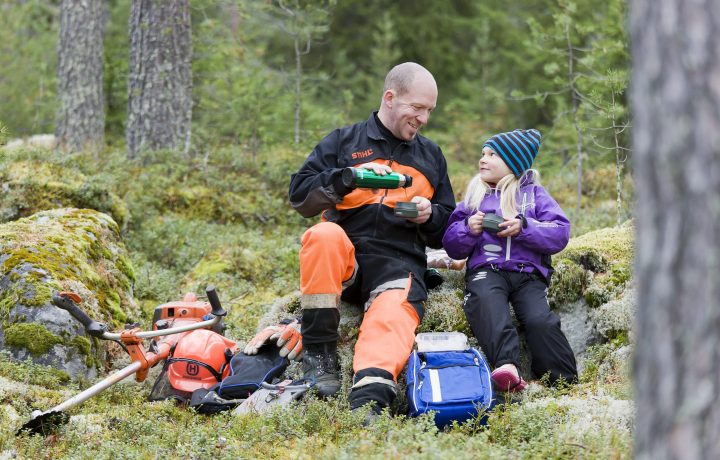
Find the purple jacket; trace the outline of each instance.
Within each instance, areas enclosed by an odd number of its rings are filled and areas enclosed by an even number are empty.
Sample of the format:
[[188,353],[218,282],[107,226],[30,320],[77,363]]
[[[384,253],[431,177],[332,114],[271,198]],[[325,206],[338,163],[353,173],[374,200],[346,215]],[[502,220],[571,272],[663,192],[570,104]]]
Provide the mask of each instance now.
[[[464,202],[460,203],[450,217],[443,239],[443,245],[449,256],[459,260],[468,258],[467,267],[472,270],[482,266],[492,266],[506,271],[528,272],[537,271],[547,280],[550,267],[541,262],[543,258],[561,251],[569,242],[570,224],[561,208],[543,187],[534,183],[531,176],[524,181],[519,190],[517,200],[520,210],[517,214],[524,214],[528,225],[517,236],[500,238],[496,234],[486,231],[474,236],[467,227],[467,219],[472,213],[466,209]],[[493,190],[481,202],[479,211],[501,215],[500,207],[500,195]]]

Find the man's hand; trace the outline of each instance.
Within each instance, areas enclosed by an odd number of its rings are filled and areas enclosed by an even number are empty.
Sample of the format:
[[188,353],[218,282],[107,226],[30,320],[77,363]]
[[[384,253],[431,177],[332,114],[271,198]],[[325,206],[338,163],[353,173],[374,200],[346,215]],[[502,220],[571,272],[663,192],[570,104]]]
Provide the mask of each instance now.
[[432,207],[431,202],[426,198],[417,196],[413,197],[411,201],[417,204],[418,216],[414,218],[409,218],[408,221],[418,224],[422,224],[426,222],[431,218],[432,212]]
[[370,162],[359,165],[354,167],[368,170],[372,170],[377,175],[383,176],[392,172],[392,169],[388,165]]
[[277,340],[277,346],[281,347],[280,356],[287,356],[288,359],[293,360],[299,360],[303,349],[300,323],[296,319],[289,324],[287,324]]
[[264,345],[270,342],[276,342],[277,346],[281,348],[279,353],[281,357],[287,356],[290,360],[299,359],[302,349],[302,342],[300,330],[300,323],[296,320],[284,320],[283,323],[266,327],[255,335],[246,346],[243,351],[247,355],[252,355],[257,354]]

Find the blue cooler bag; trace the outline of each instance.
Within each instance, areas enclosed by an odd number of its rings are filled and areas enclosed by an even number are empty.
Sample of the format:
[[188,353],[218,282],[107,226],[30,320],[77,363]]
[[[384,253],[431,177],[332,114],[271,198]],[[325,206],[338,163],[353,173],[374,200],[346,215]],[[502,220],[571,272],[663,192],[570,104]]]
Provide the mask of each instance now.
[[408,363],[407,376],[407,395],[409,403],[409,414],[414,417],[435,410],[435,423],[440,429],[454,421],[462,422],[490,409],[493,397],[490,369],[483,356],[473,347],[463,351],[437,351],[413,352]]

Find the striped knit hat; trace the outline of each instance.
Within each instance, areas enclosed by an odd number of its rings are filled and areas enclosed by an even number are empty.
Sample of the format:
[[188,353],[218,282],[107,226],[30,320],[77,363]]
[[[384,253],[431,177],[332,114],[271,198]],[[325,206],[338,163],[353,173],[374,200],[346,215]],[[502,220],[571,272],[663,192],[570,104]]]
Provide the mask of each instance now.
[[519,128],[513,131],[497,134],[489,138],[485,143],[483,147],[489,147],[499,154],[503,160],[516,177],[520,177],[526,170],[530,169],[540,147],[541,135],[539,131],[535,129],[523,130]]

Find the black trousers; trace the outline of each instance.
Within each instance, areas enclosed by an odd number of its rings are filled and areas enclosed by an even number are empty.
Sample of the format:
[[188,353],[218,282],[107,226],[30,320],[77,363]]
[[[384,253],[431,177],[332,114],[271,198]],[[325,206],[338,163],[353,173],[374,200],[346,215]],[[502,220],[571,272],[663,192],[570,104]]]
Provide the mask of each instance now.
[[559,317],[550,310],[547,298],[547,286],[541,276],[533,273],[510,272],[483,267],[475,270],[468,270],[466,274],[465,298],[463,308],[471,328],[492,368],[511,363],[517,366],[519,362],[519,340],[518,333],[512,321],[508,303],[512,303],[516,317],[525,330],[527,344],[531,355],[531,370],[536,376],[541,377],[548,373],[552,384],[561,378],[569,382],[575,382],[577,378],[577,369],[575,357],[567,339],[561,329]]

